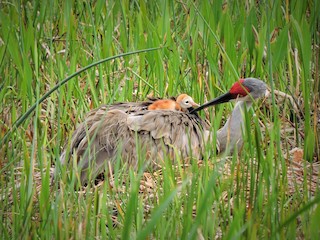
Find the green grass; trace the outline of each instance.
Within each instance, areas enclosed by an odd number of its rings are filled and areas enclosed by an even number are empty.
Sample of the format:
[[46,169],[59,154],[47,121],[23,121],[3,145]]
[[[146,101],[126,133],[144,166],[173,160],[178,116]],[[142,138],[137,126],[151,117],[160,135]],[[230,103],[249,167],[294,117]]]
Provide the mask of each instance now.
[[[275,1],[265,4],[254,1],[125,1],[66,1],[60,4],[55,1],[29,2],[11,1],[0,2],[0,146],[0,239],[38,238],[42,239],[125,238],[189,239],[200,238],[241,238],[246,239],[277,238],[286,239],[299,238],[314,239],[319,236],[319,159],[320,153],[319,108],[319,49],[320,1]],[[60,177],[51,182],[53,167],[57,165],[62,148],[89,110],[104,104],[122,101],[143,101],[148,94],[165,97],[185,92],[201,103],[226,91],[240,77],[257,77],[267,82],[273,92],[267,102],[259,102],[248,115],[244,131],[245,143],[240,154],[225,158],[216,157],[212,145],[208,144],[203,162],[192,161],[186,169],[168,159],[160,172],[150,173],[136,172],[120,164],[113,166],[113,179],[108,178],[97,186],[89,186],[78,191],[73,187],[78,184],[76,170],[67,176],[63,168]],[[209,110],[208,115],[215,130],[221,126],[232,109],[233,104],[225,104]],[[303,149],[303,160],[298,164],[290,151],[296,147]],[[294,109],[290,100],[281,98],[274,89],[292,96],[298,108]],[[157,48],[151,51],[138,51]]]

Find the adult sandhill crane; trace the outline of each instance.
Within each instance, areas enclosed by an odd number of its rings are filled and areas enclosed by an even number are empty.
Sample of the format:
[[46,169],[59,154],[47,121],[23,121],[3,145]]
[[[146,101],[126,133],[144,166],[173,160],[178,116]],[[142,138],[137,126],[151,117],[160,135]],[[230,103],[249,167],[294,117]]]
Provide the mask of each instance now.
[[176,100],[170,99],[163,99],[155,101],[155,102],[148,106],[148,110],[174,110],[186,112],[194,107],[199,107],[200,105],[194,102],[194,100],[189,95],[185,94],[180,94],[177,98]]
[[212,105],[223,103],[234,99],[238,100],[232,113],[226,123],[217,133],[217,140],[220,144],[220,151],[233,151],[235,145],[240,145],[242,141],[241,130],[243,123],[243,115],[244,105],[250,108],[253,100],[265,95],[267,91],[267,87],[265,83],[260,80],[253,78],[246,78],[236,82],[227,93],[199,107],[192,112],[188,112],[161,110],[148,110],[148,106],[152,104],[152,101],[129,103],[118,103],[107,106],[102,106],[90,112],[84,121],[77,128],[73,134],[70,144],[67,144],[60,157],[61,163],[66,164],[72,159],[77,159],[78,166],[81,171],[81,180],[83,183],[87,181],[88,169],[90,165],[92,176],[95,176],[103,171],[108,161],[114,162],[119,157],[125,162],[137,168],[139,160],[149,164],[152,167],[157,167],[166,156],[174,159],[178,152],[182,159],[191,159],[189,158],[201,159],[205,144],[211,141],[211,136],[216,133],[210,131],[210,126],[202,119],[198,116],[195,112]]

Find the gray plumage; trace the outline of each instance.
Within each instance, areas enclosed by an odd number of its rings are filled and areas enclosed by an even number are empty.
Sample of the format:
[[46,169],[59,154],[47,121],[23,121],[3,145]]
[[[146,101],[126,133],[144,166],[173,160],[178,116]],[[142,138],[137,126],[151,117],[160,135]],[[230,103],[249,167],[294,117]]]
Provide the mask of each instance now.
[[191,114],[178,111],[158,110],[148,111],[147,107],[150,101],[137,103],[119,103],[109,106],[102,106],[90,112],[85,119],[77,128],[73,134],[70,142],[70,146],[66,146],[60,157],[61,164],[67,164],[71,155],[75,155],[78,160],[78,167],[83,170],[81,176],[81,181],[85,182],[88,176],[86,169],[92,164],[92,175],[95,176],[105,169],[105,161],[114,162],[119,155],[123,161],[137,168],[138,160],[138,150],[144,156],[149,167],[154,168],[158,167],[163,159],[167,156],[174,159],[177,152],[184,160],[192,156],[197,159],[201,158],[204,144],[208,139],[209,133],[209,125],[195,114]]

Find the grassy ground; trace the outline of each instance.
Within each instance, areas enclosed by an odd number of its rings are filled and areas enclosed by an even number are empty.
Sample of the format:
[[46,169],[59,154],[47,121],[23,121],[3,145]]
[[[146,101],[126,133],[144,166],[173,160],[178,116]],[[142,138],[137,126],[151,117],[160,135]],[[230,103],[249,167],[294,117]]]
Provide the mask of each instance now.
[[[41,1],[0,1],[0,115],[0,199],[0,239],[38,238],[43,239],[124,238],[190,239],[225,238],[299,238],[314,239],[319,237],[320,206],[319,183],[319,115],[319,53],[320,1],[275,1],[265,4],[254,1],[126,1]],[[261,78],[268,83],[272,92],[271,98],[257,106],[244,132],[246,142],[240,154],[229,158],[214,157],[192,162],[186,169],[168,161],[164,168],[156,172],[135,172],[119,166],[111,166],[115,173],[95,186],[89,186],[79,191],[74,190],[75,176],[64,176],[51,183],[51,177],[63,146],[70,137],[77,124],[83,120],[87,112],[103,103],[144,100],[148,94],[165,97],[185,92],[201,103],[218,95],[229,88],[238,77],[250,77]],[[217,130],[232,109],[232,104],[225,104],[209,110],[206,115]],[[81,69],[97,61],[130,52],[155,47],[160,49],[113,58],[77,74],[49,95],[41,98],[61,81]]]

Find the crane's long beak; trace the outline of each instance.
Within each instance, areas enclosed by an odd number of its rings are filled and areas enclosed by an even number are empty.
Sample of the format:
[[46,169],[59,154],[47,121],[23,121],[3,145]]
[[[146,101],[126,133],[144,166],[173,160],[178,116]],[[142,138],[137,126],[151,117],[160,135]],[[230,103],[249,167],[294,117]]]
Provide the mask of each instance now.
[[200,105],[195,102],[191,102],[192,107],[200,107]]
[[192,110],[190,113],[193,113],[201,110],[210,106],[216,105],[218,104],[227,102],[234,98],[232,94],[229,92],[228,92],[224,94],[206,103],[205,103],[197,108]]

